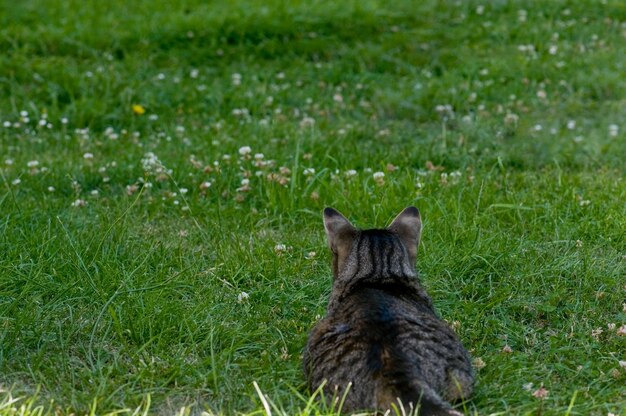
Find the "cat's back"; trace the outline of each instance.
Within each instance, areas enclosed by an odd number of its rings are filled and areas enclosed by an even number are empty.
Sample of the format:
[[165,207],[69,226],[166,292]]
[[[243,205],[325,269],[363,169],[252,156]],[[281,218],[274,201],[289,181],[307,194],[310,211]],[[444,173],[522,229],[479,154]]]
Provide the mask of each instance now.
[[338,308],[312,330],[307,347],[305,366],[309,366],[309,378],[313,385],[318,385],[325,379],[331,387],[337,386],[341,387],[351,383],[351,396],[358,404],[370,401],[369,406],[374,407],[385,399],[371,394],[377,391],[379,396],[387,394],[392,385],[398,386],[409,385],[415,380],[426,379],[435,390],[443,392],[448,388],[450,371],[471,374],[471,366],[467,354],[454,333],[445,322],[438,318],[429,306],[385,290],[365,287],[346,297]]

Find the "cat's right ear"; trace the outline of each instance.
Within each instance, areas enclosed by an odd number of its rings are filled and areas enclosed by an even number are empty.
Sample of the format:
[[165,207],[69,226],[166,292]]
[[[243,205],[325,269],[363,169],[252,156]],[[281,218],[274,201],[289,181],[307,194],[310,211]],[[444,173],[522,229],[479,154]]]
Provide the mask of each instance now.
[[326,207],[323,212],[324,225],[328,240],[329,247],[334,254],[343,257],[347,256],[353,238],[356,234],[357,230],[343,215],[333,208]]

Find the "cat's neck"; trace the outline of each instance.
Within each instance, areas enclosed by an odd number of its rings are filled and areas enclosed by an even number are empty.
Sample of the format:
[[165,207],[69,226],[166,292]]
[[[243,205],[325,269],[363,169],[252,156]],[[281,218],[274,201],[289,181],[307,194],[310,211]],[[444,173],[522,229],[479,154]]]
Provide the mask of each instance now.
[[371,276],[363,278],[341,279],[340,275],[334,282],[331,296],[329,300],[328,311],[330,312],[334,310],[349,297],[363,290],[378,290],[386,293],[399,299],[405,299],[416,302],[425,306],[429,309],[433,310],[432,301],[420,283],[416,273],[411,275],[395,276]]

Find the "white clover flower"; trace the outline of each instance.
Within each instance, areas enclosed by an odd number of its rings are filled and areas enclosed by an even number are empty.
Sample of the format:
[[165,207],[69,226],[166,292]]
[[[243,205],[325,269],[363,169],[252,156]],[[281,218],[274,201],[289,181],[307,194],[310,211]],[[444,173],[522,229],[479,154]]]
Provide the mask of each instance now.
[[277,244],[276,246],[275,244],[274,251],[278,254],[280,254],[286,251],[287,249],[286,245],[282,244]]
[[333,97],[333,101],[337,102],[338,103],[342,103],[343,101],[343,96],[340,94],[335,94]]
[[567,124],[567,128],[570,130],[574,130],[576,127],[576,121],[574,120],[568,120]]
[[87,203],[85,200],[81,199],[78,199],[73,202],[72,202],[71,206],[74,207],[83,207],[88,204]]
[[344,173],[345,176],[349,178],[357,175],[357,171],[353,169],[350,169]]
[[613,124],[609,125],[609,136],[612,137],[617,137],[619,133],[619,126],[616,124]]
[[211,187],[212,183],[208,181],[205,181],[200,184],[200,188],[201,190],[205,190]]
[[549,54],[553,55],[557,55],[556,54],[558,50],[558,47],[555,45],[551,45],[549,48]]
[[6,128],[10,128],[12,124],[11,123],[10,121],[5,121],[4,120],[3,125]]
[[190,77],[193,78],[197,78],[199,74],[199,70],[197,69],[192,69],[190,72]]
[[21,179],[18,178],[16,179],[11,182],[13,186],[14,185],[19,185],[21,183]]
[[314,125],[316,120],[311,117],[305,116],[300,122],[300,126],[301,128],[310,127]]
[[373,176],[372,174],[374,180],[380,180],[384,179],[385,175],[383,172],[379,171],[375,172],[374,171]]
[[3,162],[7,165],[13,165],[14,161],[11,159],[7,159]]
[[264,158],[264,154],[262,153],[257,153],[254,155],[254,159],[259,160],[263,160]]
[[508,113],[504,118],[505,125],[506,124],[516,124],[518,121],[519,120],[519,116],[516,114],[512,113]]
[[23,111],[19,111],[21,112],[19,113],[21,117],[28,117],[28,112],[24,110],[21,110]]
[[95,189],[90,192],[92,196],[97,196],[99,195],[99,191],[96,189]]
[[48,186],[47,190],[50,192],[54,192],[55,190],[56,189],[52,186]]
[[38,166],[39,166],[39,161],[35,160],[33,160],[26,163],[29,168],[34,168]]
[[251,148],[248,146],[244,146],[239,148],[239,154],[243,156],[245,156],[251,153]]
[[534,131],[539,131],[543,130],[543,128],[541,124],[536,124],[533,128]]
[[310,176],[315,174],[315,169],[313,168],[306,168],[305,170],[304,168],[303,174],[306,176]]
[[94,155],[91,153],[88,152],[83,155],[83,158],[87,160],[93,159]]
[[63,125],[69,124],[67,123],[69,122],[68,118],[64,117],[62,118],[60,119],[62,120],[60,120]]
[[180,193],[183,194],[183,195],[188,193],[188,189],[186,188],[180,188]]
[[238,303],[242,303],[245,301],[249,300],[249,294],[243,291],[237,295],[237,301]]
[[148,117],[148,119],[151,121],[155,121],[159,119],[158,115],[154,114],[150,114]]

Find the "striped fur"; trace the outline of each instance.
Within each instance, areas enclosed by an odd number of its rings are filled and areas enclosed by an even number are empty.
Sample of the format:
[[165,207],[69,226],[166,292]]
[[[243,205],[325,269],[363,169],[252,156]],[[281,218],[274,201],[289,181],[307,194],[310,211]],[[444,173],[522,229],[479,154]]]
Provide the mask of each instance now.
[[345,413],[360,410],[387,410],[393,406],[420,407],[419,415],[455,415],[448,402],[466,398],[471,394],[474,378],[468,354],[452,329],[436,314],[431,300],[420,284],[414,264],[421,227],[418,210],[411,207],[402,212],[387,229],[357,230],[337,211],[327,208],[324,213],[326,230],[333,255],[334,282],[326,316],[311,331],[304,354],[304,369],[311,391],[324,383],[323,392],[326,399],[346,397],[342,409]]

